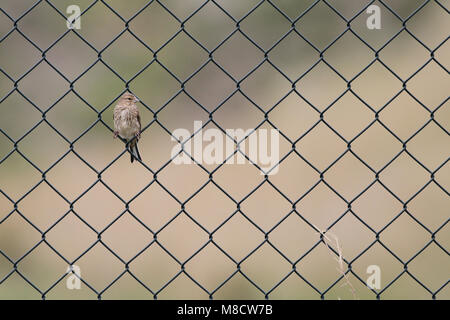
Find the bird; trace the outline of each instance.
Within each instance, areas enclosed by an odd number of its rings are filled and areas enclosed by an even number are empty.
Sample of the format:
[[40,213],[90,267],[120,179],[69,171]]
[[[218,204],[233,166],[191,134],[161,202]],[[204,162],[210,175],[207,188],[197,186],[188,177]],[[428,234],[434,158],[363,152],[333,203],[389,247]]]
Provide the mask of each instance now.
[[139,100],[132,94],[126,91],[119,100],[113,111],[114,129],[114,138],[120,137],[126,141],[130,151],[132,164],[135,159],[142,161],[137,145],[139,139],[141,134],[141,122],[139,110],[136,104]]

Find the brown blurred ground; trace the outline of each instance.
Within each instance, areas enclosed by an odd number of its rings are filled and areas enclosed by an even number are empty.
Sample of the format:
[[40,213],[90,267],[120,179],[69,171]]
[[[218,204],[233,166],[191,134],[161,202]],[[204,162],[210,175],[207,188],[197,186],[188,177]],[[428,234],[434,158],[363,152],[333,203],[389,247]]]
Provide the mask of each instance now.
[[[97,234],[77,218],[74,213],[100,232],[125,210],[125,205],[101,183],[97,183],[82,198],[77,198],[97,181],[97,174],[71,152],[46,174],[46,180],[73,204],[73,211],[46,233],[46,241],[71,262],[97,240]],[[70,209],[68,204],[45,183],[41,184],[17,204],[18,211],[0,224],[0,251],[16,261],[41,240],[41,234],[21,217],[18,212],[44,232]],[[354,215],[348,213],[330,230],[340,239],[346,260],[352,260],[375,240],[375,235],[354,216],[358,216],[377,232],[402,211],[402,204],[377,182],[352,204]],[[155,182],[130,203],[130,211],[152,231],[158,230],[178,213],[181,205]],[[405,212],[380,235],[380,240],[403,261],[409,260],[431,240],[431,235]],[[101,235],[102,241],[126,262],[139,253],[154,237],[127,212]],[[46,119],[72,142],[97,120],[97,114],[71,92],[46,114]],[[158,234],[158,241],[180,261],[185,261],[208,241],[209,236],[183,213]],[[404,152],[380,174],[380,180],[403,201],[407,201],[429,181],[430,175]],[[291,215],[269,234],[269,241],[294,262],[319,241],[319,234],[296,215]],[[185,211],[211,232],[236,210],[236,205],[213,184],[209,184],[185,206]],[[376,171],[382,169],[402,148],[402,144],[377,123],[352,142],[352,150]],[[186,264],[186,271],[210,292],[215,289],[235,271],[237,266],[211,243]],[[18,143],[18,150],[44,171],[69,150],[69,144],[44,123]],[[429,120],[430,114],[404,91],[379,116],[381,121],[401,139],[406,140]],[[292,205],[266,183],[241,204],[242,211],[266,232],[292,210]],[[324,114],[324,120],[346,139],[351,140],[373,120],[375,114],[349,92]],[[323,175],[326,181],[347,200],[353,199],[374,180],[375,175],[349,152]],[[322,183],[296,205],[298,213],[320,229],[326,229],[348,209],[346,203]],[[160,65],[154,63],[129,84],[132,91],[154,111],[162,107],[181,87]],[[43,242],[20,262],[17,269],[44,292],[64,274],[68,265]],[[293,267],[267,243],[242,263],[241,270],[265,291],[272,289]],[[377,111],[399,91],[403,85],[378,62],[351,83],[352,90]],[[214,234],[214,241],[236,260],[244,258],[265,239],[263,234],[238,213]],[[97,54],[71,32],[46,53],[46,58],[71,81],[96,60]],[[70,86],[50,67],[44,62],[18,83],[18,88],[43,111],[53,104]],[[346,83],[322,62],[296,85],[296,89],[321,112],[346,89]],[[103,110],[125,87],[102,63],[98,63],[75,83],[74,89],[97,110]],[[180,271],[180,265],[155,244],[130,263],[130,270],[151,289],[157,291]],[[102,53],[102,59],[126,80],[130,79],[154,57],[151,53],[127,32]],[[269,115],[269,120],[293,141],[303,134],[319,119],[319,114],[295,94],[289,95]],[[266,62],[240,85],[243,91],[264,110],[268,110],[291,89],[291,84]],[[100,122],[74,143],[74,150],[95,169],[102,171],[124,148]],[[322,122],[296,145],[298,152],[321,171],[346,150],[346,144]],[[210,112],[234,90],[236,85],[211,62],[186,84],[186,90]],[[405,32],[379,53],[381,60],[405,80],[429,59],[430,53]],[[127,202],[147,186],[154,176],[141,165],[130,165],[127,153],[101,175],[102,181]],[[209,59],[207,53],[182,33],[157,54],[159,61],[183,80]],[[130,29],[152,48],[157,49],[179,29],[179,23],[155,2],[130,23]],[[324,53],[325,60],[349,80],[373,60],[373,53],[349,32]],[[269,180],[291,200],[297,200],[319,180],[319,174],[295,154],[291,154]],[[270,52],[269,59],[292,79],[296,79],[318,59],[318,54],[296,34],[289,35]],[[449,220],[450,198],[432,182],[408,204],[408,212],[433,232]],[[449,158],[449,135],[432,122],[408,143],[408,151],[432,172]],[[238,33],[216,51],[213,58],[234,77],[240,80],[262,60],[263,54]],[[45,49],[66,31],[65,21],[43,2],[17,23],[21,31]],[[75,264],[81,267],[83,279],[100,292],[124,270],[124,265],[99,243]],[[234,24],[211,2],[186,23],[186,29],[208,49],[212,49],[234,29]],[[0,189],[16,202],[41,180],[41,174],[16,152],[0,164]],[[265,50],[289,30],[291,24],[266,3],[241,23],[241,28]],[[408,90],[432,111],[448,98],[449,76],[433,61],[408,82]],[[297,29],[321,50],[345,30],[346,24],[322,3],[298,22]],[[42,118],[42,114],[15,92],[0,104],[0,128],[16,141]],[[434,292],[448,280],[450,265],[449,255],[433,243],[408,265],[408,270]],[[80,34],[99,50],[123,29],[123,23],[100,2],[83,15]],[[0,67],[16,80],[40,59],[41,54],[16,32],[0,43]],[[156,178],[183,203],[208,180],[208,174],[196,166],[168,165]],[[448,36],[449,17],[433,2],[408,22],[408,28],[432,50]],[[214,181],[238,202],[264,179],[253,165],[225,165],[214,174]],[[297,270],[322,292],[339,277],[336,263],[323,243],[298,263]],[[254,128],[265,116],[238,92],[212,116],[224,128]],[[206,122],[210,116],[182,92],[158,114],[158,120],[170,131],[183,127],[191,131],[194,119]],[[173,144],[168,133],[155,123],[143,131],[140,148],[145,164],[156,171],[168,161]],[[367,265],[375,264],[381,267],[383,288],[403,271],[403,265],[377,243],[353,263],[352,270],[365,280]],[[367,30],[365,13],[352,22],[352,29],[377,49],[401,29],[401,23],[382,7],[382,30]],[[432,296],[406,273],[381,295],[386,299],[427,299]],[[294,274],[273,291],[268,297],[287,299],[315,299],[321,296]],[[215,298],[263,299],[264,295],[238,274],[214,294]],[[158,298],[208,298],[207,294],[183,274],[159,293]],[[103,294],[103,298],[154,298],[137,282],[127,274]],[[15,273],[0,285],[0,298],[40,298],[40,294]],[[47,294],[47,298],[97,298],[84,284],[81,290],[66,290],[65,279]],[[203,2],[163,1],[182,20]],[[106,1],[127,20],[147,1],[121,2]],[[256,1],[217,1],[238,18],[250,10]],[[4,0],[0,6],[15,19],[35,2]],[[348,18],[363,8],[364,1],[329,1]],[[306,3],[286,0],[273,2],[294,18],[307,7]],[[386,1],[404,18],[417,8],[420,1]],[[450,190],[450,166],[448,162],[433,177],[444,189]],[[352,299],[349,288],[338,284],[325,295],[331,299]],[[448,132],[450,128],[448,101],[433,116]],[[448,41],[435,52],[436,59],[448,70],[450,58]],[[349,276],[361,300],[375,297],[358,279]],[[436,240],[448,251],[450,237],[447,224],[436,235]],[[0,220],[11,212],[15,207],[0,193]],[[13,83],[0,73],[0,95],[2,99],[13,87]],[[15,147],[0,133],[0,160]],[[0,280],[12,270],[12,264],[0,255]],[[12,28],[12,23],[0,13],[0,38]],[[144,127],[153,120],[153,114],[140,105]],[[291,150],[291,144],[282,138],[280,148],[281,158]],[[111,128],[113,103],[101,116]],[[440,299],[450,299],[448,287],[436,296]],[[59,1],[57,5],[62,12],[72,1]],[[77,1],[83,11],[90,1]]]

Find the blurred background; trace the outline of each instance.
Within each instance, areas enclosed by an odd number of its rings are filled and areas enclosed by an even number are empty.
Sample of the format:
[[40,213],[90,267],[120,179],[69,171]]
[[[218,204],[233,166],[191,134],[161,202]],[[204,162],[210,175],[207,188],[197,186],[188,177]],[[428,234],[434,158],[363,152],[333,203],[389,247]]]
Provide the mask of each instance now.
[[[295,84],[296,92],[292,92],[292,84],[320,59],[318,52],[295,32],[291,32],[291,20],[305,12],[314,1],[267,0],[246,16],[260,1],[215,0],[222,10],[211,0],[162,0],[153,2],[129,22],[129,31],[124,32],[125,22],[149,2],[145,0],[68,1],[2,0],[0,8],[0,299],[40,299],[44,291],[47,299],[97,299],[97,294],[83,283],[80,290],[67,290],[65,274],[68,260],[81,268],[81,277],[105,299],[154,299],[153,295],[127,272],[114,282],[129,261],[129,271],[162,299],[207,299],[212,291],[215,299],[264,299],[264,290],[273,299],[320,299],[320,292],[326,291],[325,299],[354,299],[348,285],[342,280],[333,254],[320,240],[312,224],[337,236],[345,259],[352,262],[351,269],[365,282],[369,264],[381,267],[381,299],[430,299],[437,290],[436,299],[450,299],[449,280],[450,137],[449,77],[450,47],[448,40],[450,1],[389,0],[383,1],[403,20],[427,2],[406,24],[410,33],[402,30],[402,21],[377,1],[381,9],[381,30],[368,30],[364,8],[369,1],[328,0],[345,19],[353,18],[350,29],[322,54],[327,63],[320,62]],[[292,142],[303,136],[296,144],[296,151],[319,171],[327,170],[321,183],[319,173],[294,152],[281,162],[278,173],[269,177],[270,185],[252,164],[223,166],[213,174],[214,184],[210,182],[191,198],[208,180],[208,174],[198,166],[167,164],[150,186],[154,175],[138,162],[131,165],[123,144],[112,137],[112,109],[129,80],[129,89],[138,96],[143,128],[140,149],[144,164],[156,172],[168,162],[174,145],[169,132],[182,127],[192,132],[194,120],[208,121],[210,112],[226,100],[211,116],[223,129],[254,128],[264,120],[264,112],[270,110],[268,120],[285,135],[280,138],[280,159],[291,151]],[[323,50],[347,29],[347,23],[322,0],[295,23],[295,28],[319,50]],[[48,2],[66,15],[68,5],[78,4],[83,12],[80,30],[67,32],[66,21]],[[376,299],[376,295],[351,273],[349,279],[359,299]],[[239,273],[226,281],[237,269],[237,264],[208,240],[214,229],[213,241],[237,262],[243,260],[239,268],[260,290]],[[229,195],[238,202],[251,194],[239,207],[260,230],[239,212],[227,221],[237,207]],[[260,50],[239,31],[228,37],[236,28],[236,20],[242,32],[268,53],[269,64]],[[379,52],[380,62],[371,63],[376,55],[354,33]],[[292,272],[292,264],[302,257],[295,268],[310,284]],[[402,83],[387,67],[407,83],[407,91],[402,91]],[[379,182],[359,158],[379,174]],[[236,92],[236,83],[221,68],[239,82],[242,92]],[[214,50],[212,57],[220,67],[210,61],[206,50]],[[180,22],[190,17],[182,26],[192,37],[180,31]],[[330,167],[346,150],[351,139],[351,150]],[[289,214],[293,206],[285,197],[295,202],[297,213]],[[400,139],[407,142],[407,153],[402,151]],[[379,121],[370,126],[379,110]],[[344,93],[351,78],[351,91]],[[260,128],[273,128],[267,121]],[[186,199],[185,212],[178,213]],[[146,248],[154,239],[157,231],[157,242]],[[177,260],[185,265],[186,276]],[[263,240],[267,231],[270,244]],[[386,42],[400,32],[386,47]],[[347,202],[353,201],[349,212]]]

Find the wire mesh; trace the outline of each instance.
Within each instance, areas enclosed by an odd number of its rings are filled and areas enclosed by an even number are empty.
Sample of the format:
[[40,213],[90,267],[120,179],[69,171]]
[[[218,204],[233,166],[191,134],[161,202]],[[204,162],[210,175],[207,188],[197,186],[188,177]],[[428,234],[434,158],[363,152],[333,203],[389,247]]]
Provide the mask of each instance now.
[[[42,238],[17,259],[11,258],[0,248],[0,254],[8,271],[0,277],[0,286],[7,286],[7,280],[16,274],[44,298],[72,272],[62,272],[49,287],[40,287],[21,270],[21,262],[39,247],[46,246],[68,265],[72,266],[95,247],[104,246],[123,266],[122,271],[104,287],[96,287],[82,276],[80,281],[100,299],[117,282],[126,275],[130,276],[155,299],[177,278],[184,275],[212,299],[216,297],[216,293],[237,275],[241,275],[267,299],[291,276],[298,277],[322,299],[350,275],[365,287],[365,275],[356,273],[352,266],[375,245],[381,245],[404,269],[379,290],[369,289],[377,299],[404,275],[408,275],[434,299],[447,288],[447,279],[436,289],[432,289],[407,267],[434,243],[445,260],[449,257],[446,245],[438,240],[437,235],[444,230],[449,222],[448,218],[436,228],[432,229],[409,211],[408,205],[430,185],[435,185],[448,198],[449,192],[445,184],[435,177],[449,166],[448,145],[444,145],[445,159],[432,168],[419,159],[409,147],[416,137],[432,123],[448,138],[448,127],[436,119],[436,113],[448,107],[448,96],[436,106],[421,101],[409,87],[409,82],[433,62],[448,76],[447,59],[437,57],[437,52],[447,44],[448,36],[432,48],[419,36],[409,29],[409,22],[431,4],[435,5],[448,17],[448,9],[443,2],[436,0],[423,1],[404,18],[386,1],[368,1],[362,5],[349,18],[341,13],[332,0],[313,0],[295,17],[281,9],[279,2],[271,0],[256,1],[239,19],[220,1],[206,0],[183,19],[163,0],[150,0],[127,19],[106,0],[93,0],[81,13],[81,18],[98,4],[121,20],[123,28],[103,46],[91,43],[78,29],[69,29],[52,40],[49,46],[41,46],[21,29],[20,22],[42,4],[46,4],[63,24],[67,15],[50,0],[38,0],[16,18],[0,7],[2,17],[13,27],[0,38],[0,47],[14,34],[18,35],[42,55],[36,63],[19,76],[9,74],[3,64],[0,72],[13,87],[0,98],[0,110],[12,93],[18,94],[37,111],[41,119],[32,125],[29,130],[19,137],[14,137],[4,128],[0,127],[0,133],[13,146],[0,160],[0,168],[12,155],[18,155],[39,173],[40,179],[17,199],[6,192],[0,176],[0,193],[13,207],[0,221],[0,226],[13,217],[20,217],[21,223],[30,225]],[[226,102],[239,92],[263,118],[251,129],[256,130],[266,125],[279,131],[281,137],[292,147],[277,163],[281,167],[290,156],[297,156],[320,177],[298,197],[287,196],[268,174],[248,193],[241,197],[234,196],[214,178],[223,167],[225,161],[211,169],[199,163],[184,149],[208,178],[198,189],[183,200],[160,181],[159,177],[174,159],[168,157],[159,168],[152,168],[145,159],[141,164],[152,175],[145,186],[128,200],[105,181],[104,177],[120,158],[127,153],[126,148],[99,171],[77,149],[77,143],[99,124],[113,132],[110,122],[105,120],[105,114],[124,91],[130,90],[134,80],[149,68],[156,65],[177,82],[179,89],[158,107],[153,109],[143,98],[142,105],[153,117],[142,129],[144,140],[146,132],[155,127],[161,128],[170,139],[172,132],[158,116],[178,95],[184,94],[207,115],[202,128],[212,125],[226,134],[226,129],[216,120],[216,116]],[[374,239],[351,259],[342,258],[346,268],[324,289],[316,286],[302,271],[301,263],[325,242],[324,235],[345,217],[351,215],[368,229]],[[178,213],[156,230],[134,214],[131,206],[151,185],[157,185],[179,204]],[[70,209],[45,228],[36,225],[20,210],[20,204],[42,184],[52,188]],[[97,119],[77,137],[67,137],[47,115],[69,94],[74,94],[97,115]],[[126,260],[103,240],[102,236],[123,216],[129,216],[151,234],[152,239],[136,254]],[[122,211],[103,228],[94,227],[74,209],[75,204],[88,195],[97,184],[101,184],[121,202]],[[76,199],[71,200],[46,178],[68,155],[75,155],[96,177],[95,182],[86,188]],[[195,252],[185,259],[179,259],[157,237],[180,216],[184,216],[195,224],[208,238]],[[47,54],[68,35],[74,35],[90,48],[95,57],[94,61],[72,80],[57,66],[48,59]],[[48,240],[47,235],[70,214],[92,231],[97,239],[75,258],[70,259]],[[153,247],[159,247],[177,263],[179,269],[174,276],[157,289],[152,288],[132,271],[130,264]],[[378,185],[395,199],[402,209],[378,230],[354,211],[354,203],[374,185]],[[382,121],[380,114],[404,93],[417,102],[428,116],[428,120],[406,138],[400,136],[387,124]],[[395,17],[402,26],[377,49],[353,29],[355,20],[365,14],[368,7],[376,3]],[[320,186],[324,186],[345,203],[346,207],[319,235],[315,225],[298,209],[304,199]],[[56,98],[45,110],[21,89],[22,82],[41,64],[46,64],[62,78],[68,86],[67,90]],[[401,84],[401,88],[381,106],[377,108],[354,90],[352,86],[375,63],[381,64],[385,70]],[[21,148],[22,142],[43,124],[47,125],[69,145],[64,153],[46,168],[35,163]],[[220,224],[211,229],[203,226],[187,208],[189,203],[209,185],[215,186],[217,191],[233,202],[234,208]],[[236,216],[241,216],[258,230],[263,239],[241,259],[235,259],[215,238],[216,234]],[[396,220],[407,215],[428,234],[428,241],[408,259],[400,257],[381,236]],[[291,270],[267,290],[243,270],[242,264],[266,245],[274,249],[279,258],[291,265]],[[214,288],[206,288],[188,269],[189,263],[208,246],[215,246],[232,264],[235,270]],[[301,220],[317,233],[315,243],[299,257],[293,260],[271,240],[271,235],[287,219],[294,217]],[[122,84],[123,91],[117,92],[111,101],[99,109],[85,98],[76,88],[86,74],[97,65],[105,66]],[[277,102],[267,108],[248,95],[242,84],[262,67],[269,64],[291,87]],[[378,169],[352,149],[357,140],[375,125],[381,126],[385,132],[401,144],[401,149]],[[382,59],[382,53],[401,35],[405,34],[428,53],[427,61],[407,77],[400,75]],[[319,117],[304,133],[294,139],[272,120],[271,116],[281,103],[291,95],[298,97]],[[131,76],[124,76],[104,59],[106,51],[125,35],[135,38],[148,52],[150,57],[144,67]],[[159,58],[162,51],[181,35],[193,41],[207,58],[186,78],[180,78]],[[291,209],[269,228],[262,228],[243,208],[244,203],[264,186],[288,201]],[[325,125],[346,145],[345,150],[323,168],[307,158],[298,145],[320,125]],[[301,81],[313,72],[319,64],[325,65],[346,84],[344,90],[323,108],[310,101],[300,85]],[[215,65],[233,84],[233,89],[223,100],[211,107],[197,100],[187,87],[208,65]],[[379,178],[399,158],[405,156],[426,172],[426,182],[405,200]],[[322,48],[306,37],[298,25],[318,5],[327,7],[334,17],[346,24],[345,30]],[[351,138],[346,137],[327,120],[327,114],[349,93],[371,113],[371,120]],[[151,8],[156,3],[179,27],[159,46],[151,46],[133,31],[132,22]],[[328,172],[348,155],[355,157],[372,175],[371,181],[351,197],[338,191],[326,178]],[[207,5],[212,5],[226,16],[233,27],[212,49],[205,45],[186,26]],[[356,38],[369,52],[370,60],[350,78],[326,59],[326,54],[342,38],[349,34]],[[302,39],[318,57],[306,70],[293,76],[272,59],[271,55],[287,37],[294,34]],[[218,61],[215,54],[236,35],[243,37],[263,58],[250,70],[238,77]],[[288,29],[268,47],[264,47],[241,26],[263,5],[268,6],[289,25]],[[250,134],[240,141],[230,136],[236,146],[234,153],[245,155],[238,147]],[[338,249],[330,248],[339,257]]]

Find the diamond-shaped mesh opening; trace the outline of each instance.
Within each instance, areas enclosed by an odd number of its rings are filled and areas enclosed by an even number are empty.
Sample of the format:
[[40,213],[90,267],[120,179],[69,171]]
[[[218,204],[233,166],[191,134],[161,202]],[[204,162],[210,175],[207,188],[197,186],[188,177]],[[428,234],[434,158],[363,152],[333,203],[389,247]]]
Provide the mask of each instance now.
[[[57,254],[46,245],[42,243],[26,256],[20,263],[18,267],[20,273],[37,287],[50,287],[63,274],[66,264]],[[41,262],[51,260],[52,264],[48,267]]]
[[215,232],[214,237],[214,241],[223,249],[227,252],[229,256],[237,262],[242,260],[256,248],[261,244],[264,239],[264,235],[246,219],[243,215],[238,212],[229,219],[227,221],[222,227]]
[[[306,158],[313,166],[321,170],[326,168],[330,165],[340,156],[345,152],[345,142],[327,126],[321,122],[305,135],[303,135],[301,140],[297,144],[302,156]],[[328,148],[324,148],[324,144],[328,146]]]
[[[17,141],[24,136],[35,127],[35,126],[41,119],[40,113],[34,105],[27,102],[19,93],[13,92],[12,94],[7,96],[2,102],[2,107],[0,110],[0,122],[3,135],[13,141]],[[15,112],[10,112],[7,110],[15,110]]]
[[[82,290],[87,290],[96,293],[101,291],[112,283],[119,275],[123,273],[124,264],[106,248],[103,244],[97,243],[76,260],[74,264],[80,268],[82,278],[86,283],[81,286]],[[102,262],[109,267],[99,270],[96,266]],[[62,271],[64,272],[68,269]]]
[[379,170],[389,163],[401,150],[402,145],[389,131],[384,128],[382,124],[375,122],[369,128],[365,128],[352,144],[352,149],[357,155],[361,159],[369,166],[375,170]]
[[361,191],[373,181],[373,173],[357,158],[347,153],[332,167],[326,172],[325,178],[328,183],[346,199],[352,199],[358,196]]
[[370,67],[364,70],[352,83],[352,88],[357,95],[375,110],[378,110],[387,104],[398,95],[402,88],[402,83],[388,69],[379,62],[374,62]]
[[180,269],[179,263],[165,251],[158,244],[154,243],[143,252],[130,263],[130,271],[143,282],[147,287],[156,292],[163,288],[169,281],[179,273]]
[[[113,69],[125,79],[129,79],[145,68],[148,62],[152,60],[153,56],[152,52],[149,50],[132,35],[127,32],[122,34],[103,52],[102,57],[104,62]],[[129,52],[129,48],[134,48],[134,57],[126,53]]]
[[209,111],[213,111],[215,109],[233,93],[235,89],[235,85],[228,75],[222,71],[219,67],[214,64],[209,62],[198,71],[188,83],[186,87],[187,93],[201,105]]
[[[77,1],[81,11],[81,29],[66,28],[67,1],[26,1],[4,0],[0,9],[0,299],[210,299],[449,299],[448,279],[448,216],[450,181],[448,74],[449,65],[448,2],[438,0],[382,1],[277,0],[247,1],[201,0]],[[138,97],[142,128],[140,150],[143,160],[130,165],[129,154],[120,141],[113,139],[113,109],[122,93],[128,89]],[[279,131],[276,170],[270,174],[250,152],[252,139],[273,128]],[[187,135],[183,140],[188,159],[205,151],[217,157],[213,164],[190,159],[190,164],[178,165],[173,161],[180,127]],[[380,7],[381,29],[368,29],[369,5]],[[365,285],[373,265],[381,268],[380,288],[370,289]],[[73,280],[70,265],[81,269],[81,290],[68,290],[68,283]],[[224,148],[213,152],[211,136],[223,142]],[[230,136],[227,129],[241,129],[242,135]],[[201,122],[204,132],[195,132],[195,121]]]
[[186,31],[201,44],[205,49],[210,50],[214,49],[222,43],[234,29],[233,21],[220,8],[210,1],[204,1],[199,10],[194,10],[195,14],[189,18],[186,23]]
[[[236,32],[224,43],[216,50],[214,55],[216,63],[218,63],[230,73],[235,79],[241,79],[254,69],[262,61],[264,54],[250,41],[241,33]],[[235,64],[236,59],[240,61],[240,64]]]
[[[123,26],[119,17],[107,7],[104,3],[96,1],[89,1],[79,5],[82,12],[83,12],[81,23],[81,29],[77,30],[77,33],[93,47],[97,50],[102,50],[106,48],[113,38],[119,35],[123,30]],[[67,5],[60,9],[63,15],[67,7]],[[67,22],[62,19],[62,23]]]
[[322,230],[324,230],[330,226],[345,212],[347,207],[343,199],[336,195],[335,192],[323,183],[320,183],[313,188],[310,192],[300,198],[300,200],[297,205],[297,210],[299,214],[311,224]]
[[49,123],[59,132],[70,141],[73,141],[81,135],[87,130],[90,129],[91,125],[98,119],[97,113],[92,110],[89,106],[73,93],[71,91],[55,104],[48,112],[46,116]]
[[[19,27],[22,32],[27,35],[27,38],[41,48],[47,48],[62,34],[67,30],[65,22],[54,10],[49,4],[44,1],[40,1],[36,6],[33,6],[33,10],[29,11],[25,16],[23,16],[19,23]],[[44,19],[41,17],[47,17]]]
[[295,153],[291,153],[282,163],[283,167],[288,169],[278,172],[271,180],[283,194],[290,199],[295,200],[299,198],[303,195],[319,181],[320,175],[313,167],[302,159]]
[[[435,183],[431,183],[409,203],[408,207],[409,207],[408,211],[412,214],[412,216],[418,220],[431,230],[436,230],[445,223],[445,215],[441,213],[447,209],[450,204],[450,199],[441,188],[438,187]],[[431,211],[429,211],[428,207],[431,207]]]
[[[262,2],[243,22],[241,25],[242,31],[257,43],[259,47],[266,49],[270,48],[273,44],[285,34],[291,27],[288,20],[270,4],[267,2]],[[269,15],[272,23],[264,23]]]
[[[319,62],[318,64],[314,64],[312,69],[303,77],[297,82],[296,86],[301,94],[306,99],[318,109],[320,110],[324,110],[333,103],[336,99],[340,97],[345,90],[345,82],[339,75],[323,62]],[[323,95],[323,89],[329,94]],[[321,83],[321,87],[317,87],[317,83]]]
[[[326,113],[326,121],[341,135],[347,140],[351,140],[362,132],[373,120],[373,114],[370,109],[366,106],[353,95],[351,94],[346,94],[339,99]],[[359,120],[357,123],[353,122],[354,117]]]
[[[9,31],[2,39],[0,45],[2,58],[0,64],[0,66],[5,73],[16,79],[24,74],[36,65],[41,59],[40,51],[31,44],[17,31],[13,29],[13,32],[9,33]],[[26,49],[27,50],[13,50],[18,47]],[[15,63],[12,61],[20,61],[20,63]]]
[[58,220],[56,224],[50,229],[46,235],[46,239],[51,246],[69,261],[72,261],[84,253],[97,239],[95,232],[83,221],[71,212]]
[[[398,197],[401,199],[406,200],[410,199],[416,193],[420,191],[423,186],[429,181],[429,176],[424,168],[418,164],[415,160],[404,153],[402,153],[384,170],[380,176],[380,180]],[[407,182],[406,185],[400,181]]]
[[[403,213],[401,215],[388,225],[386,229],[381,234],[380,239],[382,243],[389,243],[389,249],[398,257],[403,261],[407,261],[423,248],[429,241],[430,237],[426,230],[412,219],[407,214]],[[401,233],[401,237],[397,236]]]
[[186,272],[195,279],[210,292],[217,288],[233,274],[236,266],[231,259],[230,259],[217,248],[214,245],[210,244],[204,248],[190,260],[186,266]]
[[440,28],[446,25],[446,13],[439,4],[434,1],[428,1],[422,9],[420,13],[424,16],[433,17],[426,26],[421,24],[420,20],[417,15],[412,16],[408,25],[408,29],[417,37],[426,45],[431,48],[433,48],[437,46],[449,36]]
[[[327,50],[324,56],[326,60],[336,68],[342,75],[348,79],[350,79],[357,75],[363,69],[373,61],[373,53],[368,46],[359,39],[354,34],[347,32]],[[348,54],[348,49],[350,46],[353,50],[352,54]]]
[[[2,186],[2,191],[9,197],[16,201],[38,184],[41,176],[39,172],[17,152],[14,152],[7,157],[0,165],[0,174],[2,178],[9,181],[10,180],[15,179],[13,183],[10,183],[6,186]],[[25,179],[21,177],[27,177]]]
[[[296,141],[299,137],[304,135],[310,128],[318,122],[319,118],[318,112],[311,107],[295,93],[292,93],[281,101],[277,106],[277,107],[271,110],[270,117],[271,123],[276,127],[283,127],[283,134],[286,136],[292,141]],[[301,124],[296,120],[300,118],[303,120]]]
[[380,183],[375,183],[356,199],[352,206],[353,212],[366,224],[375,231],[381,231],[402,209],[402,203],[397,199]]
[[[39,242],[40,238],[39,232],[32,226],[16,211],[11,215],[2,221],[2,225],[0,226],[2,243],[1,248],[2,253],[11,260],[15,261],[24,256],[29,252],[31,252],[35,245]],[[27,233],[28,237],[25,239],[21,239],[18,235],[22,233]],[[15,245],[11,245],[12,242]]]
[[[342,34],[345,30],[346,24],[330,7],[326,5],[324,1],[315,1],[311,9],[301,14],[301,18],[296,23],[297,30],[305,37],[314,44],[314,46],[322,50]],[[321,20],[325,19],[329,22],[325,25],[321,24],[322,25],[315,24],[313,21],[318,19]]]
[[[45,62],[41,62],[20,82],[21,92],[31,100],[34,104],[38,106],[40,110],[45,111],[52,105],[67,91],[68,85],[64,78],[47,63]],[[48,92],[48,94],[44,96],[39,94],[41,92]],[[45,81],[41,80],[45,78]]]
[[273,47],[269,53],[270,60],[287,76],[292,80],[296,80],[308,70],[318,59],[318,54],[314,47],[300,36],[297,32],[291,31],[281,38],[277,45]]
[[[351,31],[356,34],[367,44],[376,50],[383,48],[385,44],[392,40],[392,38],[396,36],[402,27],[402,21],[396,16],[397,12],[390,11],[390,7],[385,6],[386,1],[381,2],[379,1],[365,1],[358,6],[351,6],[347,5],[346,7],[353,8],[358,8],[347,19],[353,19],[351,23]],[[366,12],[370,5],[377,5],[380,11],[381,25],[381,29],[369,29],[367,26],[368,17],[374,13],[372,10],[370,14]],[[408,2],[402,2],[402,7],[409,6],[404,4]],[[345,1],[339,0],[340,3]],[[362,0],[357,2],[363,2]]]
[[284,259],[270,246],[268,244],[264,244],[253,254],[246,259],[242,264],[242,270],[244,274],[254,282],[258,283],[258,287],[267,292],[283,279],[289,272],[292,268],[289,262]]
[[[444,88],[450,86],[450,80],[448,77],[448,73],[435,62],[431,62],[426,66],[408,82],[408,88],[414,95],[417,99],[426,105],[431,107],[440,105],[444,101],[447,99],[447,93]],[[431,76],[435,79],[433,88],[432,83],[426,82]]]
[[[429,52],[419,43],[405,31],[403,31],[380,52],[380,58],[392,71],[402,78],[405,79],[414,74],[429,58]],[[402,58],[396,54],[397,50],[407,50],[409,54]]]
[[[113,223],[104,230],[102,234],[102,241],[122,259],[127,262],[140,253],[153,239],[153,234],[146,228],[142,224],[138,219],[136,219],[127,212],[126,212],[117,219],[113,220]],[[131,235],[128,230],[134,230]]]
[[[258,108],[254,106],[253,102],[241,93],[237,92],[232,96],[226,100],[214,114],[214,120],[221,128],[230,128],[234,127],[239,128],[256,128],[264,119],[264,115]],[[227,141],[232,142],[231,138],[227,137]]]
[[[59,195],[46,183],[41,183],[38,187],[33,190],[30,194],[21,201],[18,207],[21,213],[36,225],[41,230],[47,230],[63,216],[69,209],[68,203]],[[42,206],[35,206],[36,201],[42,201]]]
[[[50,126],[45,123],[41,123],[20,142],[20,149],[23,153],[27,154],[27,158],[40,168],[47,169],[50,165],[54,163],[66,153],[68,144]],[[46,136],[46,145],[44,145],[37,150],[34,146],[40,143],[41,138]]]
[[165,46],[158,54],[158,61],[159,61],[180,79],[184,80],[196,71],[207,60],[208,56],[201,46],[196,43],[189,36],[184,33],[180,33]]
[[[404,141],[411,137],[414,134],[425,124],[428,119],[429,114],[427,112],[416,100],[406,93],[404,91],[398,96],[384,109],[380,113],[380,121],[384,124],[397,136]],[[410,116],[405,118],[403,114],[409,114]]]

